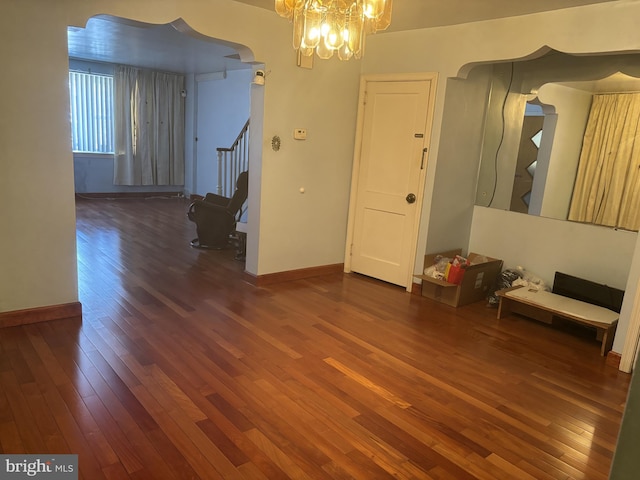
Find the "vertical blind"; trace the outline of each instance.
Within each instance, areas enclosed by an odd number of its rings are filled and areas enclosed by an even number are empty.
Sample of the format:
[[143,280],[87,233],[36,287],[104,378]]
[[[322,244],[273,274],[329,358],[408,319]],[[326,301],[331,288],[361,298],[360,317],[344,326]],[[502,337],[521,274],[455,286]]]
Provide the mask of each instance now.
[[72,151],[77,152],[108,153],[114,153],[114,119],[113,76],[80,72],[70,71],[70,94],[72,137]]

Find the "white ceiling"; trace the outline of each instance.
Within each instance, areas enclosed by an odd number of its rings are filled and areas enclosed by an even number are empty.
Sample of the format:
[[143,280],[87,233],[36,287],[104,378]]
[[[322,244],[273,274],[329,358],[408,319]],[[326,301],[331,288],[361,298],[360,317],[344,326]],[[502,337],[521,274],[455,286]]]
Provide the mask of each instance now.
[[104,16],[89,19],[85,28],[68,27],[68,41],[69,57],[77,59],[135,66],[163,71],[200,74],[248,68],[252,65],[243,64],[237,56],[237,50],[228,43],[205,37],[193,37],[178,31],[182,24],[148,25],[131,22],[124,23]]
[[[189,30],[179,23],[158,26],[118,22],[107,17],[89,19],[86,28],[69,27],[69,57],[111,63],[118,63],[162,70],[186,73],[210,73],[251,67],[236,58],[227,58],[238,53],[232,45],[215,39],[189,36],[180,32]],[[392,23],[388,31],[394,31],[464,23],[481,20],[506,17],[589,4],[622,0],[426,0],[396,0],[393,7]],[[273,10],[275,0],[233,0],[265,9]]]
[[[491,19],[508,17],[585,5],[622,0],[445,0],[394,0],[391,25],[387,31],[396,31],[459,24]],[[274,0],[234,0],[238,2],[273,10],[274,6]]]
[[572,88],[598,94],[617,92],[640,92],[640,78],[630,76],[619,72],[600,80],[585,81],[577,82],[558,82],[561,84]]

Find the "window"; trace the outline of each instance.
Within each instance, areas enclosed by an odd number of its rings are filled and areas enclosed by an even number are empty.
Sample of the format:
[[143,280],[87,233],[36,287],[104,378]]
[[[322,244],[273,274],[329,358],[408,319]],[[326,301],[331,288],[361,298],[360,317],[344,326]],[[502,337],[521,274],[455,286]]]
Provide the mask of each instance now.
[[70,93],[72,136],[72,148],[73,152],[114,154],[114,143],[113,138],[114,134],[113,95],[114,91],[113,82],[113,76],[109,75],[70,71]]

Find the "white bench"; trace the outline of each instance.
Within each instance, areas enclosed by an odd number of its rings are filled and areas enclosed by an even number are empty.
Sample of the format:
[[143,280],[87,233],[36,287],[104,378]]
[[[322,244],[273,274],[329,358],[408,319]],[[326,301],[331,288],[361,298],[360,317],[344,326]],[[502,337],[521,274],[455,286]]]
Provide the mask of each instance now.
[[606,355],[611,349],[619,317],[618,313],[608,309],[546,291],[539,291],[521,287],[513,287],[495,292],[500,298],[497,318],[501,319],[513,312],[549,324],[553,323],[553,317],[559,317],[575,323],[595,328],[597,333],[597,339],[602,342],[601,351],[602,356]]

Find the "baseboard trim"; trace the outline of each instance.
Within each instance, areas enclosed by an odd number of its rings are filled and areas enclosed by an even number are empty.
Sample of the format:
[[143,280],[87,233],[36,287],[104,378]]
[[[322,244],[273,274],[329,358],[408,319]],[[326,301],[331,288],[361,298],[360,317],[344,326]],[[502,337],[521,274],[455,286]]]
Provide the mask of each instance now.
[[182,192],[111,192],[113,193],[106,192],[104,193],[77,193],[75,194],[77,198],[92,199],[141,199],[159,197],[179,198]]
[[82,306],[80,302],[74,302],[65,304],[48,306],[0,313],[0,328],[16,326],[62,319],[82,317]]
[[327,265],[294,270],[256,276],[245,272],[245,279],[254,286],[261,287],[274,284],[332,274],[341,273],[344,271],[344,263]]
[[620,364],[621,360],[621,354],[618,353],[613,351],[609,351],[607,354],[606,359],[605,361],[606,365],[614,367],[614,368],[619,369]]

